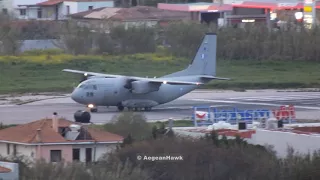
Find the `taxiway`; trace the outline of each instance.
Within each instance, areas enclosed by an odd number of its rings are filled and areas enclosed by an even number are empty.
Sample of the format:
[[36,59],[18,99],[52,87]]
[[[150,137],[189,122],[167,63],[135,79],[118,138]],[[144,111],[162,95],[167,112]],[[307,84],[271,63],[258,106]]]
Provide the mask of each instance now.
[[[276,90],[252,90],[244,92],[224,91],[218,91],[200,90],[198,91],[194,91],[172,102],[156,107],[150,112],[142,112],[148,120],[161,120],[170,118],[179,119],[190,119],[192,112],[192,107],[202,105],[206,106],[210,105],[218,108],[229,109],[235,107],[241,109],[276,109],[282,105],[295,105],[297,117],[299,119],[320,119],[320,92],[280,92]],[[74,102],[68,97],[58,96],[23,104],[22,105],[10,104],[0,105],[0,114],[1,122],[5,124],[19,124],[29,122],[51,116],[53,112],[57,112],[61,116],[71,120],[74,119],[73,115],[78,110],[85,110],[85,107]],[[110,121],[113,117],[119,113],[115,107],[99,107],[99,112],[95,113],[91,113],[91,121],[94,123],[104,123]]]

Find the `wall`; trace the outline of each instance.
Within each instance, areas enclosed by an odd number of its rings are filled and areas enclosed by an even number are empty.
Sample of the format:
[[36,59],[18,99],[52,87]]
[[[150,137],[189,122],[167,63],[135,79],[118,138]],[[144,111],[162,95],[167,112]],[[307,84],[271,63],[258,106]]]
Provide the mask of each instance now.
[[157,25],[158,21],[130,21],[132,22],[127,21],[129,22],[124,22],[124,25],[126,29],[131,26],[131,27],[134,26],[146,25],[147,27],[151,27]]
[[44,146],[36,147],[36,156],[39,160],[41,157],[47,161],[48,162],[50,162],[50,150],[61,150],[62,152],[62,159],[63,159],[67,162],[71,162],[72,160],[72,145],[42,145]]
[[24,20],[25,18],[30,19],[37,19],[38,17],[38,8],[36,7],[28,7],[26,10],[26,16],[22,16],[19,15],[19,18],[23,19],[21,18],[23,17]]
[[57,44],[61,44],[57,41],[55,40],[46,39],[48,40],[24,40],[20,48],[20,52],[29,51],[27,50],[42,49],[53,49],[60,48],[55,45]]
[[297,151],[301,153],[306,153],[311,152],[315,150],[319,150],[320,148],[320,136],[312,135],[299,134],[287,132],[274,131],[266,130],[257,130],[255,134],[247,141],[250,143],[263,145],[268,144],[274,146],[274,149],[280,157],[282,157],[286,155],[288,146],[292,147]]
[[117,147],[116,146],[115,144],[96,144],[96,146],[94,145],[73,145],[72,149],[73,148],[79,148],[80,150],[80,160],[81,162],[85,162],[86,160],[85,158],[86,148],[92,148],[92,160],[93,158],[95,162],[96,161],[100,159],[105,153],[109,153],[110,152]]
[[[16,150],[18,155],[23,155],[29,157],[35,157],[35,147],[33,146],[17,145],[16,146]],[[10,156],[7,153],[7,146],[6,144],[8,143],[0,143],[0,155],[3,156]],[[10,144],[10,155],[14,154],[13,153],[13,144]]]
[[89,10],[89,6],[93,6],[93,9],[104,7],[114,7],[114,2],[112,1],[99,1],[95,2],[78,2],[77,7],[78,11],[76,12],[80,12]]
[[1,0],[0,3],[0,8],[1,12],[3,8],[4,10],[4,8],[8,10],[8,11],[12,11],[13,9],[13,0]]
[[78,12],[78,3],[76,2],[69,2],[65,1],[60,9],[61,9],[61,13],[62,15],[66,15],[67,13],[67,6],[71,7],[70,8],[70,14],[73,14]]
[[0,173],[0,179],[3,180],[18,180],[19,178],[19,165],[16,163],[4,162],[0,161],[0,166],[10,169],[11,169],[11,172],[7,173]]
[[16,7],[18,7],[18,5],[32,5],[46,1],[47,0],[11,0],[13,1],[13,5],[14,9]]

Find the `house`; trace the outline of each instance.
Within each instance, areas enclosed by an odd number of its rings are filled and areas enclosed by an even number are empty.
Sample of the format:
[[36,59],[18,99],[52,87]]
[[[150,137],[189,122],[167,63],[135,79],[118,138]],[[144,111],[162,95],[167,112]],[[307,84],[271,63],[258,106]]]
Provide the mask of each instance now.
[[[25,19],[48,20],[61,20],[66,19],[67,14],[71,14],[103,7],[114,7],[114,1],[110,0],[46,0],[48,1],[42,0],[5,0],[1,3],[5,6],[6,11],[10,11],[14,12],[16,16],[20,19]],[[5,2],[9,1],[13,4],[9,6]]]
[[66,162],[80,161],[81,162],[91,162],[96,161],[105,154],[115,149],[117,145],[123,141],[123,137],[118,135],[94,128],[90,126],[66,120],[58,117],[55,115],[50,119],[44,119],[0,130],[0,156],[14,156],[23,155],[28,157],[32,160],[43,159],[49,162],[59,162],[63,160]]
[[16,163],[0,161],[0,179],[3,180],[18,180],[19,178],[19,167],[18,163]]
[[164,25],[171,21],[175,21],[190,20],[189,14],[185,12],[166,10],[159,9],[155,7],[145,6],[134,6],[136,7],[124,8],[111,8],[107,7],[103,8],[99,8],[78,13],[72,14],[69,17],[74,20],[76,20],[81,24],[86,25],[90,27],[105,28],[111,24],[108,23],[112,23],[112,25],[123,25],[127,28],[129,26],[135,25],[144,24],[148,26],[153,26],[159,24]]

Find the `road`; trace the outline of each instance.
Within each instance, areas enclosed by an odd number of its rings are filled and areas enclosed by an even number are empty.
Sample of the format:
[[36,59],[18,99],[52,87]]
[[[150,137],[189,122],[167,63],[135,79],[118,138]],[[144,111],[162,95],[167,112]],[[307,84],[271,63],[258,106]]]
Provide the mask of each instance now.
[[[172,102],[156,107],[150,112],[142,112],[148,120],[158,120],[167,119],[171,117],[177,119],[191,118],[192,112],[192,107],[198,105],[208,105],[220,108],[227,109],[234,107],[241,109],[275,109],[282,105],[287,105],[291,104],[295,105],[297,117],[299,119],[320,119],[320,92],[279,92],[275,90],[267,90],[239,92],[229,91],[210,91],[200,90],[189,93]],[[73,114],[78,110],[84,110],[85,107],[74,102],[68,97],[62,97],[58,98],[43,100],[21,105],[0,105],[0,114],[1,122],[5,124],[19,124],[41,119],[42,118],[51,117],[53,112],[57,112],[59,115],[68,119],[73,120]],[[110,121],[113,117],[119,113],[115,107],[105,108],[107,107],[99,107],[99,112],[90,114],[92,115],[91,121],[94,123],[104,123]]]

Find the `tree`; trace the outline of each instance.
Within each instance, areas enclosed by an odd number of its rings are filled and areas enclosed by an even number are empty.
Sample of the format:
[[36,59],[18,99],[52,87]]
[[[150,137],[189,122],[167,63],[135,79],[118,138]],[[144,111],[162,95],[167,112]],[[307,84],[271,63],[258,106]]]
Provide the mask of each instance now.
[[138,141],[143,139],[150,138],[151,136],[151,129],[149,124],[147,123],[146,118],[143,114],[136,112],[124,112],[117,116],[114,116],[110,123],[106,123],[104,126],[105,130],[106,130],[110,132],[118,134],[124,137],[127,137],[129,133],[130,135],[133,139],[134,139]]
[[170,50],[173,55],[189,57],[193,57],[196,52],[203,37],[204,37],[205,33],[211,31],[208,27],[208,26],[202,24],[191,22],[171,22],[164,30],[164,32],[166,39],[167,44],[171,46]]
[[87,54],[92,50],[94,41],[94,37],[92,32],[91,31],[90,27],[88,27],[84,25],[79,25],[76,21],[70,20],[63,22],[60,26],[60,31],[56,33],[56,37],[58,40],[57,42],[53,41],[54,44],[58,47],[65,50],[65,51],[74,55],[85,54]]
[[21,29],[19,25],[13,23],[14,17],[13,19],[14,16],[10,14],[2,14],[4,13],[0,14],[0,39],[1,45],[0,43],[1,52],[2,54],[9,55],[16,55],[20,50],[22,44],[21,39]]
[[142,24],[138,26],[130,26],[126,28],[125,26],[121,25],[111,27],[110,32],[110,36],[113,41],[119,49],[118,52],[121,53],[131,54],[134,53],[140,53],[155,52],[156,47],[155,34],[155,28],[147,26],[148,25]]
[[152,135],[153,139],[156,139],[157,137],[157,133],[158,129],[156,125],[155,124],[152,128]]

